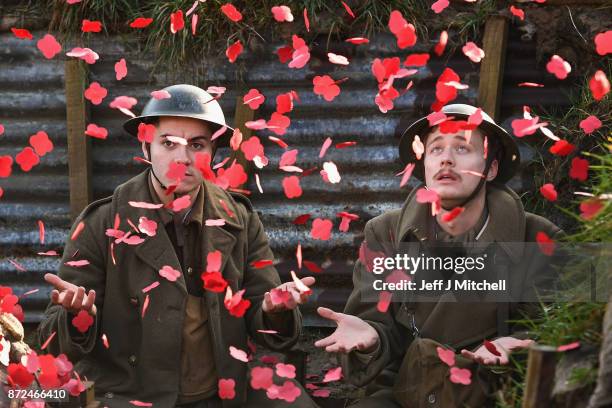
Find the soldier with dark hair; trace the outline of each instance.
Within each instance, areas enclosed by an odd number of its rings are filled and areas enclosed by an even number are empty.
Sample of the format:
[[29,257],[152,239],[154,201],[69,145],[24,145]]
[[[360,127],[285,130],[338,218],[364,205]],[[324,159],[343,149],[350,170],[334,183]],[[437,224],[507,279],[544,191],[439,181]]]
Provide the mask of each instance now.
[[[258,266],[258,261],[274,259],[260,219],[246,196],[226,191],[205,179],[196,162],[199,153],[213,156],[217,146],[228,142],[227,134],[211,141],[216,131],[227,126],[220,104],[206,91],[192,85],[174,85],[164,89],[170,98],[149,100],[140,116],[127,121],[123,127],[135,137],[142,123],[155,126],[153,139],[142,140],[142,150],[151,167],[116,188],[113,195],[90,204],[77,219],[67,240],[58,276],[49,273],[44,278],[55,288],[39,330],[41,343],[56,332],[48,347],[51,354],[65,353],[76,365],[76,370],[95,382],[96,397],[107,407],[133,407],[133,401],[152,403],[154,407],[235,407],[286,404],[250,387],[246,363],[230,356],[230,347],[248,351],[247,336],[274,350],[285,350],[296,343],[303,321],[297,306],[307,300],[308,292],[298,290],[295,281],[282,284],[273,265]],[[74,327],[72,320],[80,311],[87,311],[95,322],[83,334]],[[243,293],[241,306],[247,312],[231,314],[231,303],[225,283],[233,294]],[[298,383],[292,382],[300,395],[294,403],[300,407],[316,406]],[[290,292],[290,300],[281,304],[272,302],[269,292],[275,288]],[[202,280],[214,272],[220,290],[208,290]],[[188,197],[188,206],[172,207],[172,201]],[[173,166],[185,169],[177,180],[169,171]],[[140,239],[126,245],[127,231]],[[77,266],[68,262],[75,259],[88,261],[86,265]],[[314,278],[302,278],[304,285],[313,285]],[[224,220],[208,225],[207,220]]]

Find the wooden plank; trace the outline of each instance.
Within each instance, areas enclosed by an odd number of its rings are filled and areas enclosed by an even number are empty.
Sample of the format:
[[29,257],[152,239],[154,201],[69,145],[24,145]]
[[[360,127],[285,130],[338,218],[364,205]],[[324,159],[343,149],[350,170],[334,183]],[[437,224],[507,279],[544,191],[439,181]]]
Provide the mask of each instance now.
[[551,393],[554,383],[556,364],[556,348],[548,346],[535,345],[530,348],[528,357],[527,372],[522,408],[535,408],[551,406],[550,402],[551,398]]
[[73,221],[79,214],[92,200],[91,175],[91,143],[89,137],[85,136],[87,116],[87,107],[84,96],[87,80],[87,71],[83,61],[75,59],[68,59],[65,64],[65,78],[66,112],[68,159],[70,191],[70,210]]
[[[234,117],[234,127],[240,129],[243,136],[243,142],[249,139],[253,135],[253,131],[245,126],[246,122],[254,120],[256,111],[249,108],[249,106],[244,104],[241,96],[238,96],[236,102],[236,107]],[[253,165],[252,161],[248,161],[241,152],[232,152],[230,162],[235,159],[237,163],[242,165],[246,173],[250,175],[253,171]],[[238,187],[240,189],[245,189],[246,183]]]
[[499,16],[493,16],[488,18],[485,25],[485,29],[483,41],[483,48],[485,55],[481,62],[478,98],[478,105],[496,121],[499,117],[499,111],[501,99],[508,30],[508,21],[505,17]]

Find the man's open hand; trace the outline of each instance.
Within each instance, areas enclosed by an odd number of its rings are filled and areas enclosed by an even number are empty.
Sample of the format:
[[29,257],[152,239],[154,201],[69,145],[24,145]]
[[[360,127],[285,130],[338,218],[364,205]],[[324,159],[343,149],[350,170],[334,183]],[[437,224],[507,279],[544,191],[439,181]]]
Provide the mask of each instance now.
[[63,280],[56,275],[48,273],[43,277],[47,282],[54,286],[55,289],[51,291],[51,299],[52,303],[63,306],[67,311],[77,315],[82,309],[88,312],[93,316],[95,316],[97,311],[95,304],[95,298],[96,294],[94,290],[90,290],[85,297],[86,288],[82,287],[78,287],[73,284]]
[[475,353],[464,349],[460,351],[463,356],[483,365],[504,365],[509,363],[509,356],[513,350],[529,347],[533,342],[533,340],[522,340],[511,337],[502,337],[495,340],[491,341],[501,356],[496,355],[490,351],[483,345],[478,348]]
[[[302,291],[297,287],[298,285],[292,281],[290,282],[286,282],[273,289],[274,290],[284,291],[289,293],[289,298],[287,301],[275,304],[272,300],[270,292],[265,293],[262,305],[262,310],[267,313],[276,313],[294,309],[299,304],[305,303],[312,292],[310,291]],[[315,282],[315,277],[306,277],[301,279],[302,283],[307,286],[312,286]]]
[[320,307],[317,310],[318,314],[337,323],[337,329],[329,336],[314,343],[316,347],[325,347],[326,352],[337,352],[348,353],[354,350],[365,351],[373,350],[379,341],[379,336],[377,331],[369,324],[360,318],[352,315],[335,312],[328,308]]

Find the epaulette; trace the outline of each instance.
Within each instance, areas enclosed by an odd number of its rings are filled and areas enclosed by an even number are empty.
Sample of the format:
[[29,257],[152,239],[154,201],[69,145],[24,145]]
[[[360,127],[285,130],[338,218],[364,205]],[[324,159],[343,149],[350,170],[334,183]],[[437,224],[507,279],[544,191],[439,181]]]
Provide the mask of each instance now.
[[83,211],[81,213],[80,218],[82,219],[86,217],[91,211],[99,207],[104,204],[112,201],[113,196],[109,196],[94,201],[87,205]]
[[248,197],[242,194],[236,192],[228,191],[234,200],[241,203],[245,205],[245,206],[249,212],[253,212],[254,210],[253,206],[251,202]]

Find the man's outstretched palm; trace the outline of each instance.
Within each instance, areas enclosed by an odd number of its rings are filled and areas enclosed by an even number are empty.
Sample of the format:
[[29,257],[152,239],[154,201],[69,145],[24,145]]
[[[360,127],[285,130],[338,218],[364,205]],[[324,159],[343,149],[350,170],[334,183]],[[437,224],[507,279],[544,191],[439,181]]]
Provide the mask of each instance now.
[[369,324],[360,318],[352,315],[335,312],[328,308],[320,307],[317,310],[318,314],[325,318],[336,322],[337,326],[336,330],[329,336],[315,342],[315,346],[320,347],[325,347],[326,352],[335,352],[348,353],[354,350],[365,351],[373,350],[379,341],[379,336],[376,330]]
[[57,275],[48,273],[43,277],[47,282],[54,286],[55,289],[51,291],[51,301],[55,304],[62,305],[69,313],[78,314],[82,309],[88,312],[93,316],[95,316],[97,311],[96,306],[94,303],[96,294],[94,290],[90,290],[85,296],[86,290],[83,286],[79,287],[58,277]]
[[529,347],[534,341],[529,339],[523,340],[511,337],[502,337],[492,341],[492,342],[500,356],[497,356],[490,351],[483,345],[481,346],[474,352],[464,349],[460,351],[463,356],[483,365],[504,365],[509,363],[509,356],[513,350]]

